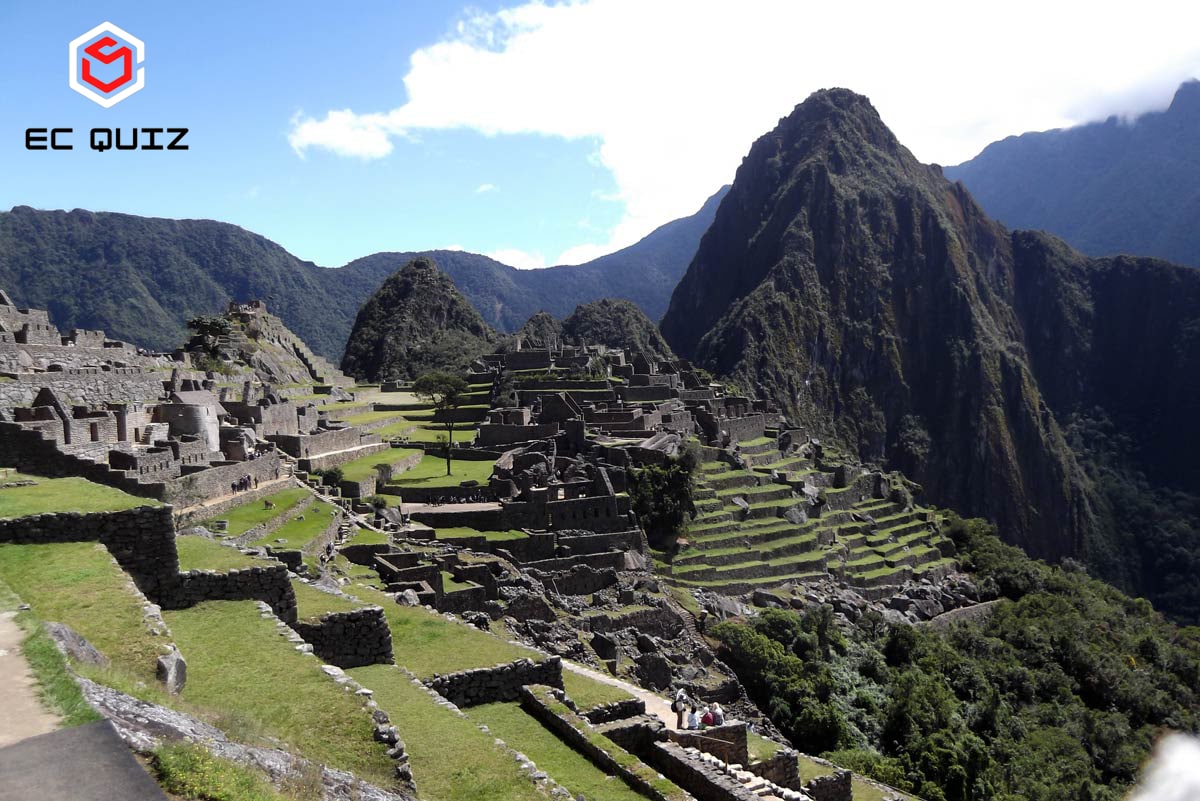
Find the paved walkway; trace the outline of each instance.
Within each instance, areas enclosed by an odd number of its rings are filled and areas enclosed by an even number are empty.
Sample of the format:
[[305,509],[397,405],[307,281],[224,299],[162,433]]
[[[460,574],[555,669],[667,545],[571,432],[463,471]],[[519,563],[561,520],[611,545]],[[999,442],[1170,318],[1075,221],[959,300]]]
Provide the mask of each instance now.
[[59,719],[42,705],[36,683],[20,648],[25,632],[15,623],[15,612],[0,612],[0,719],[0,748],[31,737],[53,731],[57,728]]
[[573,672],[606,684],[620,688],[626,691],[645,702],[647,714],[658,716],[670,730],[676,730],[677,714],[670,709],[670,702],[665,695],[657,694],[631,683],[582,665],[563,659],[562,663],[565,668]]
[[108,721],[104,720],[83,726],[56,731],[27,739],[0,750],[0,801],[168,801],[166,796],[133,755]]

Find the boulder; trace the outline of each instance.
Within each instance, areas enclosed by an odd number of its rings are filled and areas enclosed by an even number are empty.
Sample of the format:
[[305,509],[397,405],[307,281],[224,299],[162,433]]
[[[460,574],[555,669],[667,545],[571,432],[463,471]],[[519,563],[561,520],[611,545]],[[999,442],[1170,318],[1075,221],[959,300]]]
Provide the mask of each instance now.
[[421,604],[419,597],[415,590],[407,589],[397,594],[396,601],[399,605],[406,606],[420,606]]
[[161,683],[169,694],[178,695],[186,685],[187,671],[186,662],[178,649],[173,646],[171,652],[158,657],[156,665],[156,678]]
[[45,629],[60,651],[73,662],[102,667],[108,667],[109,660],[94,647],[81,635],[65,624],[51,622],[45,624]]

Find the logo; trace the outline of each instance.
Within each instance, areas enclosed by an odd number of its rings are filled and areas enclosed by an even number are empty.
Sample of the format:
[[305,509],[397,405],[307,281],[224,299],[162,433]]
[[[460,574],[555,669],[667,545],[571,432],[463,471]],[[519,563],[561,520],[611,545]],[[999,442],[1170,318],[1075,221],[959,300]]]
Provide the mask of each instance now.
[[144,42],[110,22],[104,22],[71,41],[69,45],[70,66],[69,87],[105,108],[109,108],[142,89],[145,81],[144,67],[138,66],[144,61]]

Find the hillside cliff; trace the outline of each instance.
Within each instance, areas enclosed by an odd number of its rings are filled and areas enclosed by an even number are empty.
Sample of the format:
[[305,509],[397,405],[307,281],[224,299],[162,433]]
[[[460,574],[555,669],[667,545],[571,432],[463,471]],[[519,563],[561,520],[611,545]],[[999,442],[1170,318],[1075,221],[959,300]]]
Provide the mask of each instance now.
[[674,357],[655,324],[637,306],[628,300],[605,298],[576,308],[561,324],[561,335],[564,343],[580,345],[589,344],[600,344],[615,348],[620,348],[664,359]]
[[1137,254],[1153,256],[1200,267],[1200,230],[1195,223],[1200,214],[1200,80],[1181,84],[1167,110],[1148,113],[1130,121],[1114,118],[1066,129],[1027,133],[992,143],[972,160],[945,170],[948,178],[962,181],[990,215],[1012,227],[1047,230],[1089,255]]
[[357,315],[342,363],[342,370],[360,380],[375,381],[412,379],[427,371],[438,369],[461,371],[474,359],[492,349],[496,335],[431,258],[420,257],[410,262],[386,280],[364,305]]
[[[1170,454],[1166,442],[1181,429],[1192,433],[1200,316],[1200,274],[1149,259],[1091,260],[1045,234],[1013,233],[987,217],[963,187],[946,181],[937,167],[920,164],[893,136],[866,98],[838,88],[816,93],[753,145],[678,289],[661,326],[668,343],[683,356],[777,399],[798,423],[855,449],[863,458],[883,460],[921,482],[931,500],[995,519],[1005,536],[1039,557],[1084,556],[1112,571],[1112,555],[1138,548],[1108,525],[1110,506],[1090,454],[1080,463],[1079,426],[1096,417],[1137,442],[1120,467],[1164,476],[1181,491],[1200,491],[1200,477]],[[1141,590],[1147,576],[1112,576]]]

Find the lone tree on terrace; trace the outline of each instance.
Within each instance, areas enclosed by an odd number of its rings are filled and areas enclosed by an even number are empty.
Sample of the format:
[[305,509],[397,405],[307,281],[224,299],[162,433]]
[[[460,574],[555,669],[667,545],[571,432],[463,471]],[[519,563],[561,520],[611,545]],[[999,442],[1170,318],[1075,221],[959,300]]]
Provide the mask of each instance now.
[[446,452],[447,476],[451,475],[451,453],[453,429],[454,424],[451,412],[462,404],[468,388],[467,382],[457,375],[440,371],[433,371],[417,378],[413,385],[413,392],[419,397],[432,403],[436,412],[441,413],[447,435]]

